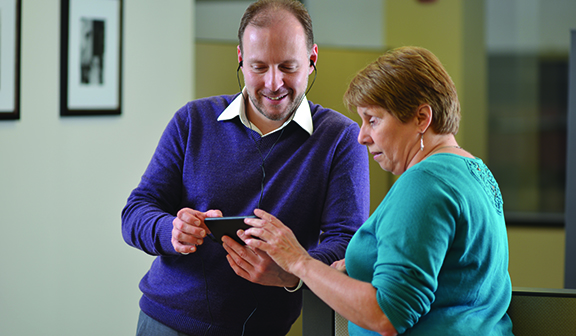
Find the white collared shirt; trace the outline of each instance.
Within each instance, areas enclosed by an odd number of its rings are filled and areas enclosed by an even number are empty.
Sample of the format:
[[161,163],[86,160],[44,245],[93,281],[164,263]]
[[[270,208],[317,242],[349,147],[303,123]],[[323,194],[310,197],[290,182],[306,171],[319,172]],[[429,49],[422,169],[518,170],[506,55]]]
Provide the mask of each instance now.
[[303,98],[301,103],[292,117],[287,120],[282,126],[266,134],[262,134],[262,132],[248,120],[245,109],[244,98],[243,98],[246,93],[246,88],[243,88],[242,94],[238,95],[226,109],[220,115],[217,120],[219,121],[230,120],[236,117],[240,117],[241,122],[247,127],[259,133],[263,137],[269,135],[282,129],[291,121],[293,120],[303,129],[311,135],[313,131],[313,126],[310,108],[306,96]]

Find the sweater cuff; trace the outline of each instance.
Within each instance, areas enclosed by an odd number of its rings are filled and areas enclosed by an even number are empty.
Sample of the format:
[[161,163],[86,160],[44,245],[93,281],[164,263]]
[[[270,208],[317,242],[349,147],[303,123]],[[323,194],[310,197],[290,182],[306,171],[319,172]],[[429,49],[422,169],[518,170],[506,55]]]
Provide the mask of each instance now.
[[171,241],[173,224],[172,223],[175,217],[173,216],[166,216],[159,220],[161,221],[157,224],[158,228],[157,237],[158,240],[156,244],[158,250],[157,252],[161,255],[179,255],[179,252],[176,252],[173,245]]

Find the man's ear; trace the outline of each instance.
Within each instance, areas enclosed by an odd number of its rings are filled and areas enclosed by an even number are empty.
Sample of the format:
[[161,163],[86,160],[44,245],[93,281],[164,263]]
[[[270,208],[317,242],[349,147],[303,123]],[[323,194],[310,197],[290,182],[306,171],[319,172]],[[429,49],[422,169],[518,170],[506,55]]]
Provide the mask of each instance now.
[[314,45],[309,56],[310,62],[309,76],[313,72],[315,68],[315,64],[317,63],[318,59],[318,47],[315,43]]
[[237,47],[237,51],[238,63],[241,64],[242,64],[242,55],[239,44]]
[[418,111],[417,111],[415,120],[420,131],[420,133],[424,133],[427,130],[431,123],[433,115],[433,111],[431,106],[427,104],[423,104],[418,107]]

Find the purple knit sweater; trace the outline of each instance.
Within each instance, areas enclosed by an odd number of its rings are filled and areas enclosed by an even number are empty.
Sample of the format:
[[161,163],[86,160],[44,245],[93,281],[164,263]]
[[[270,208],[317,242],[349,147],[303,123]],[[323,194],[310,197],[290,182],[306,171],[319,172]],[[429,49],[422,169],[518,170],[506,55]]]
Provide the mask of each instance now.
[[367,150],[356,142],[359,125],[337,112],[309,102],[315,131],[310,135],[293,121],[287,125],[279,140],[280,131],[262,138],[257,133],[245,127],[238,118],[226,121],[216,121],[218,117],[236,96],[217,96],[190,102],[178,111],[165,129],[150,163],[137,188],[133,190],[122,213],[122,234],[128,244],[157,257],[139,284],[143,294],[139,306],[149,316],[177,330],[192,335],[241,335],[243,326],[246,321],[244,335],[285,335],[300,313],[302,297],[300,292],[290,293],[283,288],[257,285],[237,276],[226,261],[226,253],[221,245],[208,239],[195,253],[184,256],[176,253],[171,244],[172,221],[180,208],[188,207],[201,211],[220,209],[225,216],[250,215],[257,206],[260,195],[262,175],[262,157],[257,148],[266,156],[274,142],[278,141],[264,163],[266,176],[263,199],[260,207],[274,215],[291,228],[300,242],[314,257],[327,263],[343,258],[349,239],[369,215],[369,179]]

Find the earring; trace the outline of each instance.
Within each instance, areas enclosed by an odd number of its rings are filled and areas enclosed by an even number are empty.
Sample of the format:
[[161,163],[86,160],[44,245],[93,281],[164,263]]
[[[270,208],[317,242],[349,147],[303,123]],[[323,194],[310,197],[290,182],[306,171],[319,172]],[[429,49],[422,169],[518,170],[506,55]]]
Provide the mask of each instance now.
[[420,149],[422,152],[424,149],[423,137],[424,133],[421,133]]

